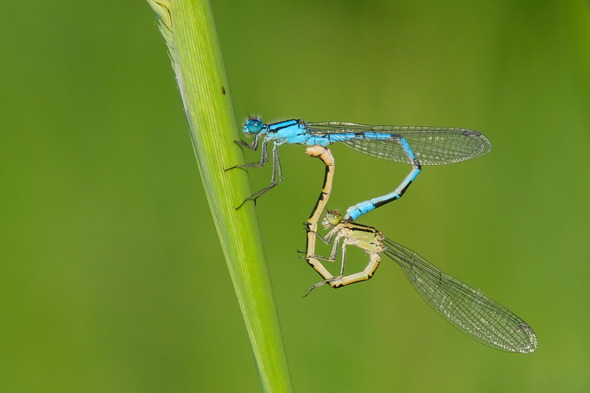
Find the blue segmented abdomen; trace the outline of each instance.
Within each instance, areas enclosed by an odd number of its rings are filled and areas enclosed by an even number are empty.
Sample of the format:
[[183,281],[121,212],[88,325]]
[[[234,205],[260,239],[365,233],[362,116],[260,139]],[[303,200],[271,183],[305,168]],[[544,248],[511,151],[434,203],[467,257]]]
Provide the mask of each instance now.
[[319,145],[326,146],[330,144],[341,142],[346,143],[355,140],[371,140],[380,141],[391,140],[388,142],[396,143],[399,139],[398,137],[392,134],[366,133],[344,133],[340,134],[328,134],[324,135],[316,134],[311,134],[305,143],[310,146],[315,145]]

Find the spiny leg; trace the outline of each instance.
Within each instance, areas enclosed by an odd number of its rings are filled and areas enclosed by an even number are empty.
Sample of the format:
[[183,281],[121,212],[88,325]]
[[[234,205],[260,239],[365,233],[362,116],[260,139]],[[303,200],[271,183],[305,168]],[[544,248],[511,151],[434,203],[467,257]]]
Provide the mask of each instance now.
[[[278,152],[278,148],[279,144],[275,143],[273,147],[273,167],[272,171],[271,184],[263,189],[258,191],[246,198],[244,200],[236,209],[237,210],[243,206],[248,200],[252,200],[255,203],[258,198],[264,194],[277,185],[281,183],[283,179],[282,175],[282,171]],[[260,166],[254,165],[250,167],[261,167],[266,161],[263,163],[261,160]],[[247,164],[238,167],[248,167],[253,164]],[[263,146],[265,152],[265,141],[263,141]],[[278,172],[278,181],[275,179]],[[268,160],[268,158],[265,159]]]
[[330,281],[328,280],[324,280],[324,281],[314,284],[313,286],[309,288],[307,292],[303,297],[304,298],[308,296],[313,290],[328,283]]
[[[327,258],[320,255],[307,255],[306,258],[314,258],[324,260],[331,262],[335,262],[336,261],[338,246],[339,246],[340,238],[343,237],[342,232],[339,231],[343,228],[339,225],[331,230],[324,239],[319,233],[315,232],[311,232],[324,242],[326,245],[330,245],[334,240],[334,244],[331,252],[330,257]],[[338,235],[335,234],[338,233]]]
[[258,147],[259,139],[265,135],[261,133],[258,133],[255,137],[251,144],[249,144],[241,140],[235,141],[233,142],[241,146],[245,147],[253,151],[256,151]]
[[[307,290],[308,291],[304,297],[308,296],[311,292],[313,290],[317,288],[326,284],[329,284],[333,287],[339,287],[343,285],[337,282],[343,280],[345,266],[346,252],[346,242],[344,242],[342,246],[342,263],[340,272],[340,276],[333,276],[327,277],[322,274],[325,280],[315,284]],[[326,260],[332,262],[336,261],[337,251],[340,235],[336,239],[330,259],[315,255],[314,258]]]
[[[344,274],[346,258],[346,241],[344,241],[342,247],[342,262],[340,274],[339,278],[342,278]],[[335,251],[333,254],[335,260],[336,255]]]
[[[263,139],[262,145],[261,147],[262,151],[261,158],[260,162],[249,163],[242,165],[236,165],[232,167],[225,169],[226,171],[237,168],[260,168],[264,166],[268,161],[267,140]],[[257,134],[255,139],[251,145],[249,145],[242,141],[234,141],[237,145],[243,146],[255,151],[258,149],[259,136],[263,134]]]

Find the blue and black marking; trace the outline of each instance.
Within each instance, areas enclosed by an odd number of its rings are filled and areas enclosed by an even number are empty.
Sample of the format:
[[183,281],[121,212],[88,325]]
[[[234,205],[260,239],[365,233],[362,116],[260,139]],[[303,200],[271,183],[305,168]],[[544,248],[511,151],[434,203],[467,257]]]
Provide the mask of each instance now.
[[404,194],[420,172],[422,165],[444,165],[472,159],[488,153],[491,149],[491,143],[484,135],[476,131],[456,128],[401,126],[378,126],[341,122],[306,122],[301,119],[292,119],[264,125],[259,117],[253,116],[248,118],[242,129],[246,135],[256,134],[253,142],[249,144],[242,141],[235,141],[239,145],[256,151],[261,140],[262,153],[260,162],[238,165],[228,169],[241,168],[260,168],[268,161],[267,142],[273,142],[273,173],[270,185],[246,198],[238,208],[249,200],[254,201],[282,181],[282,174],[277,147],[284,144],[297,144],[309,146],[319,145],[325,147],[334,143],[342,143],[351,148],[362,153],[383,159],[412,165],[412,170],[394,192],[351,206],[348,210],[344,220],[351,221],[372,210],[399,198]]

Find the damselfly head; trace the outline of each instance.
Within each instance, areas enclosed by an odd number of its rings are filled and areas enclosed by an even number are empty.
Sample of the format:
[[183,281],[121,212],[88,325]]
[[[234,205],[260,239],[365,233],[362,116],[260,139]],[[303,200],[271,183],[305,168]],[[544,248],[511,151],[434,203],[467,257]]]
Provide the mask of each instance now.
[[261,131],[263,124],[260,117],[258,116],[249,116],[244,123],[243,132],[249,134],[255,134]]
[[335,210],[332,210],[327,212],[325,217],[322,221],[323,226],[326,230],[338,224],[341,220],[341,215],[339,211]]

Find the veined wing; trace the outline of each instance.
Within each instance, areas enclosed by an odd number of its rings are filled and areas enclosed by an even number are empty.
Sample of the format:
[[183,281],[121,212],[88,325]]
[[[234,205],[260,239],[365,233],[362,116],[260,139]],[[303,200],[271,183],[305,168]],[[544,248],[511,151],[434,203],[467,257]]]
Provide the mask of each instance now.
[[410,282],[421,296],[433,309],[454,326],[477,341],[496,349],[513,352],[528,353],[535,351],[537,344],[537,338],[531,327],[519,317],[482,293],[457,279],[443,272],[416,253],[409,249],[386,238],[384,242],[387,248],[384,253],[399,264]]
[[[486,136],[476,131],[458,128],[438,127],[403,126],[377,126],[343,122],[318,122],[306,124],[310,133],[317,135],[355,133],[359,135],[359,138],[340,141],[352,149],[371,156],[387,160],[404,163],[409,163],[407,156],[398,142],[400,137],[404,138],[419,161],[421,165],[441,165],[455,163],[476,158],[486,154],[491,151],[491,143]],[[360,134],[367,134],[364,139]]]

